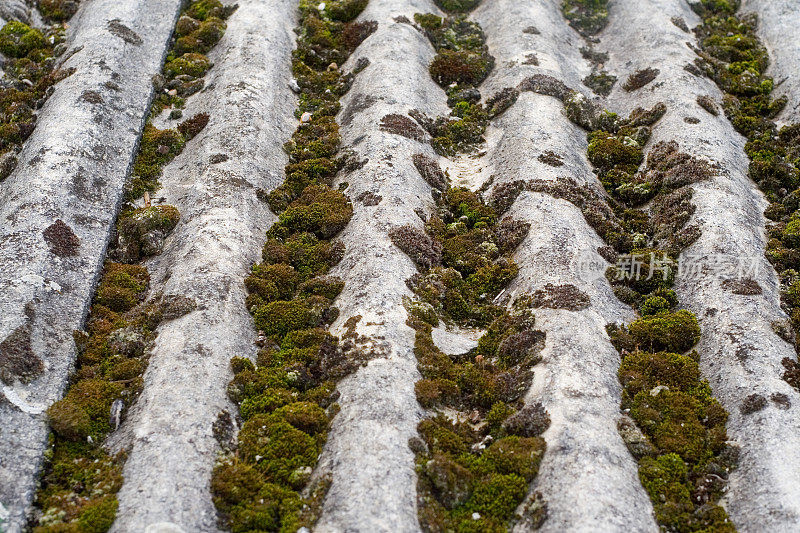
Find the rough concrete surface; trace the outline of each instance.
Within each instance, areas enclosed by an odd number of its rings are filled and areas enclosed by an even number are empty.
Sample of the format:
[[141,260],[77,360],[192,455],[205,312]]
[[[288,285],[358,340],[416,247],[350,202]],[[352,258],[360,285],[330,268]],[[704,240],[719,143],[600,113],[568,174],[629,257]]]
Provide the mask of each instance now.
[[[413,352],[414,331],[405,324],[407,316],[401,300],[412,295],[404,281],[417,271],[411,260],[389,240],[388,232],[394,227],[410,224],[423,227],[415,209],[432,210],[430,188],[411,163],[413,153],[434,154],[427,144],[379,130],[380,119],[389,113],[406,114],[414,108],[432,117],[449,113],[443,91],[431,79],[427,70],[434,53],[425,36],[410,25],[392,20],[402,14],[412,19],[414,12],[436,12],[433,2],[425,0],[372,0],[359,20],[376,20],[380,26],[358,49],[348,63],[367,57],[371,65],[360,73],[348,94],[342,100],[341,120],[355,106],[362,108],[350,121],[342,120],[343,146],[353,150],[360,161],[368,160],[362,168],[340,178],[350,184],[345,192],[354,202],[354,217],[339,237],[347,248],[342,262],[330,273],[344,279],[346,285],[336,304],[342,310],[333,332],[341,334],[343,322],[360,314],[357,333],[371,338],[378,353],[372,361],[339,384],[341,412],[334,419],[319,470],[330,472],[333,480],[317,530],[321,532],[361,531],[380,532],[417,532],[415,459],[407,444],[422,416],[413,389],[419,377]],[[366,191],[382,197],[377,205],[369,207],[356,199]],[[364,109],[367,95],[376,99]]]
[[[194,299],[198,310],[160,325],[144,379],[144,390],[113,443],[130,449],[124,472],[125,483],[118,495],[120,507],[112,532],[143,531],[168,522],[187,532],[216,530],[216,513],[209,490],[210,476],[220,447],[211,430],[221,410],[234,411],[225,391],[232,376],[228,363],[233,356],[255,356],[255,333],[252,319],[244,304],[246,294],[243,282],[251,264],[259,261],[265,231],[276,218],[256,195],[257,188],[270,190],[281,183],[287,158],[281,147],[296,125],[291,113],[297,103],[289,86],[291,79],[290,56],[295,38],[291,30],[296,24],[296,5],[290,0],[266,3],[260,0],[239,0],[239,9],[227,20],[228,29],[209,57],[216,66],[206,75],[207,89],[189,100],[184,116],[206,111],[211,116],[209,124],[164,170],[162,189],[153,195],[178,208],[182,219],[167,241],[164,252],[146,263],[154,285],[167,296],[178,295]],[[225,154],[228,160],[214,163],[211,156]]]
[[[765,199],[747,177],[748,160],[744,152],[744,141],[724,116],[714,117],[696,103],[697,96],[707,94],[719,101],[722,97],[712,80],[694,77],[682,68],[695,58],[686,43],[694,38],[668,22],[674,16],[683,16],[691,27],[700,22],[684,2],[677,0],[616,0],[609,25],[601,37],[602,45],[612,51],[608,67],[621,78],[646,66],[658,65],[661,74],[651,84],[629,94],[617,87],[610,97],[610,108],[627,112],[636,106],[650,107],[661,100],[667,104],[667,114],[654,126],[652,142],[675,140],[685,152],[718,164],[715,177],[695,185],[693,203],[698,207],[691,223],[699,224],[703,236],[682,254],[681,261],[700,270],[699,276],[692,267],[680,271],[675,284],[680,301],[699,318],[703,333],[699,346],[701,372],[709,381],[716,396],[729,413],[728,435],[741,449],[740,467],[732,473],[728,493],[723,502],[736,526],[743,531],[796,531],[800,526],[800,397],[782,378],[781,359],[794,356],[794,349],[773,332],[772,322],[786,318],[780,309],[777,275],[765,257]],[[774,402],[755,414],[741,414],[741,401],[753,392],[769,398],[776,392],[789,396],[791,405],[787,408]],[[761,295],[744,296],[725,291],[721,285],[724,279],[746,277],[756,280],[763,290]],[[700,118],[699,124],[687,124],[684,117]]]
[[[638,482],[637,467],[617,431],[621,390],[617,374],[619,355],[605,334],[606,323],[631,320],[633,312],[615,298],[603,274],[607,263],[596,251],[605,244],[586,222],[580,210],[568,202],[540,193],[523,192],[507,214],[532,225],[529,233],[514,255],[521,271],[507,290],[510,300],[542,288],[547,284],[571,284],[590,297],[590,305],[583,310],[536,309],[537,328],[547,333],[542,362],[534,367],[534,381],[525,401],[542,403],[551,416],[551,426],[543,435],[548,445],[533,489],[541,492],[548,507],[548,516],[542,527],[542,531],[656,531],[650,501]],[[535,178],[559,183],[570,179],[597,192],[603,191],[586,158],[586,133],[566,119],[561,102],[551,97],[524,92],[516,103],[494,123],[487,164],[497,186],[508,182]],[[564,21],[557,2],[523,3],[503,0],[484,4],[473,15],[486,31],[490,51],[499,65],[484,85],[487,95],[504,87],[518,85],[527,75],[548,74],[576,88],[590,69],[577,50],[583,41]],[[537,160],[546,150],[561,156],[564,165],[556,168]],[[539,66],[523,64],[522,59],[532,52],[537,54]],[[517,527],[516,531],[530,531],[530,525],[523,521]],[[534,25],[540,34],[522,32]]]
[[[369,61],[342,100],[338,119],[347,164],[335,182],[352,201],[355,215],[338,238],[346,245],[343,260],[329,273],[345,281],[333,334],[357,338],[365,363],[338,384],[340,406],[313,476],[332,480],[315,532],[419,532],[414,454],[408,444],[425,412],[417,402],[413,386],[420,378],[404,301],[414,296],[405,281],[418,270],[389,237],[391,229],[408,224],[420,229],[436,207],[429,186],[412,163],[415,153],[436,159],[455,185],[492,190],[516,180],[571,184],[598,195],[606,194],[586,157],[586,131],[569,121],[558,98],[527,92],[487,127],[486,142],[474,153],[448,158],[436,156],[421,128],[416,140],[381,129],[383,116],[418,111],[432,118],[449,115],[446,92],[431,79],[429,66],[436,53],[425,34],[412,23],[415,13],[441,13],[433,0],[371,0],[358,19],[379,24],[341,69],[348,71]],[[128,450],[114,532],[218,532],[218,521],[210,490],[211,473],[221,448],[211,429],[220,413],[237,409],[227,397],[231,356],[256,357],[256,333],[245,303],[244,278],[260,254],[266,231],[277,218],[260,198],[283,181],[287,157],[281,147],[296,126],[291,56],[295,44],[298,0],[223,0],[240,7],[228,20],[225,35],[212,51],[204,89],[188,99],[182,118],[208,112],[211,121],[166,168],[152,202],[176,205],[182,216],[160,255],[145,260],[151,275],[150,298],[177,296],[193,299],[197,309],[163,322],[156,331],[142,393],[105,444],[113,451]],[[606,98],[595,95],[582,83],[593,67],[579,50],[588,44],[564,19],[561,0],[485,0],[466,17],[480,24],[496,66],[480,89],[483,100],[536,74],[549,75],[620,115],[664,101],[668,112],[655,126],[646,153],[659,141],[677,141],[682,150],[714,164],[714,177],[692,185],[701,238],[683,252],[676,287],[681,303],[701,320],[700,369],[729,415],[728,435],[742,453],[722,502],[740,532],[792,532],[800,530],[800,394],[783,380],[782,358],[796,358],[795,349],[774,333],[774,322],[783,320],[777,275],[765,257],[765,198],[749,178],[745,142],[724,115],[714,116],[697,104],[697,96],[723,97],[712,80],[690,74],[683,67],[695,60],[696,36],[673,22],[681,16],[690,29],[701,22],[686,0],[609,0],[609,25],[593,41],[594,51],[609,53],[601,67],[620,80]],[[0,186],[0,364],[10,354],[25,365],[0,365],[0,532],[23,532],[47,444],[46,408],[62,395],[76,355],[71,333],[83,325],[152,94],[151,77],[160,71],[182,0],[82,0],[80,10],[69,22],[63,68],[75,68],[38,112],[37,127],[20,152],[18,168]],[[617,430],[620,413],[619,356],[604,330],[607,323],[632,321],[635,313],[616,298],[603,274],[608,264],[598,251],[604,244],[574,204],[542,192],[524,191],[505,214],[532,226],[514,256],[520,272],[497,301],[504,304],[552,285],[568,285],[584,302],[571,309],[536,308],[536,327],[547,335],[525,403],[541,403],[551,417],[546,451],[528,495],[541,494],[549,509],[541,531],[657,532],[652,505],[639,480],[637,464]],[[769,51],[777,94],[789,98],[778,124],[800,121],[799,0],[742,0],[741,12],[759,14],[759,35]],[[474,347],[482,332],[443,325],[433,330],[433,340],[445,353],[462,354]],[[0,28],[8,19],[44,26],[34,0],[0,0]],[[654,81],[629,93],[622,86],[629,75],[650,66],[660,69]],[[740,295],[725,288],[728,278],[757,283],[761,294]],[[743,400],[754,393],[766,399],[761,410],[742,410]],[[109,31],[111,21],[128,27],[138,38],[125,40]],[[178,125],[165,112],[154,121],[159,128]],[[534,530],[524,518],[514,528],[519,533]]]
[[[75,68],[75,73],[58,84],[54,93],[40,112],[36,129],[23,148],[16,171],[0,185],[0,340],[21,328],[35,358],[43,364],[43,372],[29,383],[2,383],[0,397],[0,503],[9,511],[8,530],[17,531],[25,521],[24,516],[31,501],[48,434],[43,410],[60,396],[75,356],[72,331],[81,327],[115,216],[116,208],[151,96],[150,77],[160,71],[162,60],[180,5],[180,0],[94,0],[85,2],[72,20],[64,68]],[[62,257],[52,252],[42,232],[60,218],[81,241],[75,255]],[[142,44],[131,44],[109,32],[108,24],[116,19],[141,36]],[[103,101],[91,104],[83,98],[87,91],[95,91]]]
[[794,0],[744,0],[740,11],[744,13],[752,12],[758,14],[758,35],[766,46],[769,52],[771,63],[767,73],[774,77],[776,86],[775,97],[785,95],[788,99],[787,106],[778,117],[779,120],[789,124],[800,121],[800,77],[797,73],[800,69],[800,41],[796,31],[800,23],[800,4]]

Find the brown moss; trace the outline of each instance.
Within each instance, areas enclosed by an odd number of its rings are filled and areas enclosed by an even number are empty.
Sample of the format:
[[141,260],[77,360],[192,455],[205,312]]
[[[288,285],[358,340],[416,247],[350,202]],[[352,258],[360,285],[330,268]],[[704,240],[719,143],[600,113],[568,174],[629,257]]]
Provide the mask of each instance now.
[[380,129],[386,132],[406,137],[413,140],[424,142],[427,138],[425,132],[418,126],[416,122],[405,116],[396,114],[390,114],[385,116],[381,120]]
[[392,229],[389,233],[392,242],[405,253],[423,270],[427,270],[441,263],[442,257],[442,253],[441,244],[432,239],[424,232],[412,226],[404,226]]
[[624,89],[629,92],[642,88],[656,79],[660,72],[658,68],[652,68],[648,67],[648,68],[640,70],[630,75],[623,86]]
[[30,330],[27,326],[19,326],[0,343],[0,381],[12,386],[16,380],[28,383],[41,374],[44,370],[44,363],[34,351],[31,341]]
[[210,119],[209,115],[206,113],[200,113],[180,123],[177,128],[179,132],[183,135],[186,140],[192,139],[204,129],[208,123]]
[[590,302],[589,296],[579,290],[576,286],[568,284],[564,285],[554,285],[549,283],[542,289],[538,289],[533,293],[531,301],[531,307],[538,308],[563,309],[573,311],[579,311],[585,309],[589,306]]
[[414,154],[412,160],[416,168],[425,181],[433,188],[439,190],[445,190],[447,186],[447,178],[437,162],[433,159],[423,154]]
[[723,289],[730,291],[734,294],[743,295],[757,295],[762,294],[763,290],[758,282],[753,279],[748,278],[746,279],[729,279],[723,280],[722,285]]
[[45,229],[43,233],[45,240],[48,244],[52,253],[60,257],[75,256],[78,252],[78,248],[80,245],[80,240],[75,234],[69,226],[60,219],[58,219]]
[[553,167],[560,167],[564,165],[562,157],[554,152],[550,151],[546,151],[538,156],[538,160],[543,163]]

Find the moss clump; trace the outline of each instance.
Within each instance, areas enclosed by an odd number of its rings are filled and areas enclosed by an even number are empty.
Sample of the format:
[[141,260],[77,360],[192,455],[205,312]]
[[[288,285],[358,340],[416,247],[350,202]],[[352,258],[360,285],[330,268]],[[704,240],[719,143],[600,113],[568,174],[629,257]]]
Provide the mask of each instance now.
[[492,66],[482,55],[463,50],[459,51],[441,50],[434,59],[430,66],[430,72],[433,79],[443,87],[448,87],[454,83],[477,85],[485,79]]
[[368,3],[368,0],[334,0],[331,2],[326,4],[325,10],[329,17],[334,20],[340,22],[349,22],[356,18],[366,7]]
[[226,18],[231,13],[225,8],[220,0],[199,0],[192,3],[186,11],[184,15],[200,21],[205,21],[211,18],[216,18],[221,19]]
[[136,209],[121,214],[117,224],[117,239],[115,255],[125,262],[135,262],[146,256],[157,255],[162,251],[165,237],[175,228],[180,218],[178,210],[174,206],[163,205]]
[[179,131],[171,129],[160,130],[148,122],[145,127],[141,140],[139,151],[134,163],[133,174],[130,181],[126,187],[126,195],[129,201],[141,196],[147,191],[152,192],[157,190],[158,182],[164,166],[181,153],[185,144],[185,140]]
[[80,0],[39,0],[38,8],[42,15],[48,19],[59,22],[69,20],[77,11],[80,4]]
[[608,18],[608,0],[564,0],[562,3],[562,12],[569,23],[575,30],[585,37],[590,37],[597,34],[604,29],[607,24]]
[[583,83],[588,87],[596,94],[603,96],[608,96],[611,92],[617,80],[617,77],[612,75],[605,71],[594,70],[590,75],[583,79]]
[[272,235],[281,236],[287,236],[294,233],[311,233],[321,239],[329,239],[337,234],[346,226],[353,214],[352,205],[348,199],[339,191],[331,189],[324,185],[310,185],[303,192],[279,217],[279,225],[270,230]]
[[470,11],[479,5],[481,0],[435,0],[436,5],[443,10],[452,13],[462,13]]
[[545,447],[544,440],[539,437],[526,438],[515,436],[500,437],[480,453],[468,451],[480,443],[481,433],[474,430],[469,424],[452,422],[442,414],[421,422],[419,429],[424,451],[418,453],[416,460],[418,476],[419,510],[420,526],[426,531],[507,531],[516,508],[527,494],[528,484],[535,478]]
[[95,303],[105,307],[116,313],[122,313],[132,310],[144,297],[149,281],[149,276],[145,267],[137,265],[131,265],[112,263],[106,263],[105,272],[98,287],[95,299]]
[[45,37],[40,30],[32,28],[21,22],[15,21],[10,21],[4,25],[0,32],[0,52],[13,58],[21,58],[26,56],[36,49],[43,49],[47,47]]
[[591,132],[589,139],[588,157],[591,163],[597,168],[608,171],[618,167],[622,170],[631,168],[635,171],[644,159],[643,151],[637,140],[631,137],[622,137],[602,131]]
[[494,67],[494,59],[488,52],[483,31],[477,23],[469,21],[462,15],[444,18],[428,14],[416,14],[415,19],[423,28],[438,52],[429,68],[432,78],[448,92],[448,103],[453,111],[449,117],[440,117],[433,120],[415,113],[415,117],[431,135],[431,144],[438,153],[449,156],[468,151],[483,142],[483,135],[488,124],[489,118],[500,114],[516,100],[518,92],[510,88],[488,100],[486,110],[480,103],[480,93],[476,88],[488,75]]
[[297,118],[308,112],[313,116],[299,126],[285,149],[289,156],[284,183],[267,197],[271,208],[279,214],[278,221],[269,229],[260,264],[254,265],[244,284],[249,292],[246,303],[264,340],[255,365],[250,359],[234,358],[231,363],[235,375],[228,388],[229,397],[238,404],[244,423],[238,437],[238,447],[215,467],[212,479],[212,492],[224,526],[234,531],[293,531],[314,525],[329,481],[323,479],[309,486],[312,472],[325,441],[330,421],[337,411],[335,383],[358,366],[358,353],[351,338],[343,342],[324,329],[339,315],[332,303],[344,287],[343,281],[325,274],[341,260],[345,247],[334,239],[354,215],[351,203],[343,193],[329,186],[343,163],[336,159],[340,141],[335,115],[339,109],[338,99],[346,92],[353,78],[328,65],[343,63],[360,40],[374,29],[374,23],[355,27],[350,22],[366,7],[366,0],[339,0],[326,3],[323,13],[315,2],[301,2],[301,28],[292,66],[301,92]]
[[69,75],[69,71],[55,71],[54,47],[64,41],[64,29],[57,24],[43,32],[16,21],[9,21],[0,30],[0,52],[7,57],[3,66],[5,77],[3,88],[0,88],[0,182],[11,174],[17,163],[16,153],[20,145],[34,132],[36,121],[34,109],[39,108],[50,94],[49,89],[59,81]]
[[201,54],[193,53],[187,53],[166,63],[164,67],[164,73],[169,78],[173,78],[180,75],[189,76],[196,78],[202,77],[210,69],[211,64],[207,57]]

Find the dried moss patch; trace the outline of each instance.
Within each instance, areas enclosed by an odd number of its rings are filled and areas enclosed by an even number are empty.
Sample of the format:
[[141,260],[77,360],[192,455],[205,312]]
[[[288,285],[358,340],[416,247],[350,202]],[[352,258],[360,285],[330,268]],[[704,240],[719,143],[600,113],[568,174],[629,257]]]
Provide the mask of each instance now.
[[52,253],[60,257],[67,257],[76,255],[81,241],[68,225],[60,219],[58,219],[43,231],[43,237],[48,244]]
[[659,69],[651,68],[646,68],[638,71],[630,75],[623,86],[624,89],[629,92],[639,89],[654,81],[660,72]]
[[12,386],[18,380],[26,384],[40,375],[44,370],[44,363],[35,353],[32,348],[29,328],[25,326],[19,326],[0,343],[0,381]]

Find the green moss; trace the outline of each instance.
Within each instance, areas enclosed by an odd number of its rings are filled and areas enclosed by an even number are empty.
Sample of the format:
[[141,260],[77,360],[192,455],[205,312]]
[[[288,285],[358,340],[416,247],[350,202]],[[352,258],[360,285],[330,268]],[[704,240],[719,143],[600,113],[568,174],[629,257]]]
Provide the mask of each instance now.
[[190,53],[197,54],[204,54],[209,52],[223,36],[226,28],[225,22],[220,18],[212,16],[202,21],[196,29],[187,35],[178,38],[175,43],[173,53],[177,55]]
[[300,197],[295,200],[279,217],[279,225],[270,231],[274,234],[311,233],[322,239],[329,239],[337,234],[346,226],[353,214],[352,205],[347,197],[339,191],[331,189],[323,185],[311,185],[304,190]]
[[481,457],[481,461],[491,470],[508,475],[516,474],[522,476],[526,482],[531,482],[536,476],[541,459],[545,449],[545,442],[541,437],[526,438],[515,436],[510,436],[498,440],[488,447]]
[[105,268],[105,273],[96,293],[95,303],[103,306],[115,312],[125,312],[134,308],[142,299],[149,283],[149,275],[144,267],[137,265],[129,265],[113,263],[106,263]]
[[443,50],[437,54],[430,66],[430,74],[438,84],[444,87],[449,87],[452,83],[460,84],[477,85],[485,79],[493,65],[481,55],[467,51],[459,51]]
[[170,78],[173,78],[180,75],[186,75],[197,78],[204,76],[206,72],[210,69],[211,64],[207,57],[201,54],[193,53],[187,53],[166,63],[164,69],[165,75]]
[[418,24],[423,28],[429,31],[433,31],[439,29],[442,25],[444,20],[443,18],[433,14],[414,13],[414,21]]
[[368,0],[333,0],[326,4],[325,11],[331,19],[341,22],[348,22],[354,20],[366,7],[368,3]]
[[467,510],[491,518],[505,519],[512,515],[518,505],[527,494],[527,484],[522,476],[515,474],[506,475],[498,474],[492,474],[475,488],[472,496],[466,505]]
[[[5,81],[4,88],[0,89],[0,155],[12,154],[34,131],[37,117],[34,112],[51,93],[50,88],[56,83],[69,75],[69,71],[55,71],[54,47],[64,41],[63,29],[54,26],[42,32],[17,21],[10,21],[0,31],[0,52],[6,55],[4,67]],[[16,157],[5,160],[0,172],[0,181],[9,176],[16,166]]]
[[255,468],[264,475],[266,480],[274,483],[289,484],[296,470],[315,465],[319,450],[315,439],[308,434],[294,427],[286,421],[275,415],[256,415],[243,425],[239,437],[239,451],[243,460],[255,464]]
[[328,419],[326,411],[313,402],[295,402],[279,408],[275,412],[276,415],[281,417],[294,427],[311,435],[317,434],[323,431],[327,427]]
[[445,11],[453,13],[461,13],[470,11],[476,7],[480,2],[480,0],[434,0],[437,6]]
[[[344,287],[342,280],[324,275],[343,258],[344,246],[333,239],[348,223],[354,213],[351,202],[341,191],[331,189],[331,183],[344,161],[336,159],[341,138],[335,116],[340,107],[338,100],[347,90],[353,78],[328,65],[343,65],[352,50],[375,29],[375,22],[349,23],[366,7],[366,0],[336,0],[326,3],[322,13],[317,2],[301,1],[301,21],[297,48],[293,55],[293,70],[301,91],[297,118],[309,111],[313,119],[300,125],[284,148],[289,156],[284,183],[265,198],[278,215],[278,221],[268,231],[261,264],[254,265],[245,283],[248,292],[247,303],[257,328],[270,339],[258,354],[257,364],[238,358],[231,360],[235,375],[227,390],[230,398],[238,404],[244,423],[237,448],[216,467],[212,480],[212,491],[224,525],[234,531],[296,531],[302,527],[312,527],[319,514],[319,507],[329,482],[308,485],[331,419],[337,413],[335,383],[356,367],[346,354],[356,351],[353,338],[340,345],[339,339],[322,329],[339,315],[332,303]],[[186,24],[190,36],[199,31]]]
[[562,11],[565,17],[573,28],[586,37],[592,36],[598,33],[604,29],[607,23],[608,17],[608,0],[564,0],[562,3]]
[[[483,142],[483,134],[487,126],[490,111],[494,117],[511,105],[518,95],[513,89],[508,89],[488,101],[489,111],[479,104],[480,94],[474,87],[480,84],[494,67],[494,59],[488,52],[483,31],[477,23],[469,21],[463,16],[455,16],[444,18],[429,14],[417,14],[414,19],[423,27],[438,53],[428,68],[432,78],[448,91],[448,103],[453,109],[450,117],[440,117],[434,120],[420,116],[416,117],[425,127],[431,135],[431,144],[440,155],[452,156],[459,152],[468,152]],[[479,2],[470,2],[469,10]]]
[[136,261],[143,257],[160,253],[163,240],[176,226],[180,218],[178,210],[174,206],[163,205],[141,208],[121,214],[117,223],[119,255],[123,260],[131,262]]
[[61,436],[68,440],[83,441],[91,432],[92,421],[86,411],[72,401],[60,400],[49,407],[47,412],[49,421],[52,428]]
[[129,201],[142,196],[146,191],[153,192],[158,188],[158,182],[164,166],[181,153],[185,144],[185,139],[181,133],[174,129],[159,130],[149,122],[145,127],[140,145],[139,152],[134,162],[133,173],[130,181],[126,186],[126,196]]
[[196,0],[190,5],[185,14],[189,17],[202,21],[204,21],[211,17],[222,18],[226,18],[226,11],[220,0]]
[[599,169],[608,171],[616,167],[628,168],[633,167],[634,171],[644,160],[643,150],[635,140],[629,137],[621,137],[598,131],[589,135],[589,141],[588,156],[591,163]]
[[11,21],[6,23],[0,31],[0,50],[4,55],[16,58],[24,57],[34,50],[48,47],[45,38],[45,37],[39,30],[32,28],[21,22],[15,21]]
[[634,339],[645,349],[656,351],[684,352],[692,348],[700,340],[700,329],[696,317],[690,312],[686,310],[680,310],[673,313],[667,312],[652,316],[645,316],[631,323],[629,330]]
[[583,83],[595,93],[602,96],[608,96],[611,92],[617,80],[617,77],[612,75],[605,71],[593,71],[590,75],[584,78]]
[[79,5],[79,0],[39,0],[38,7],[42,15],[47,18],[54,21],[65,21],[69,19],[77,12]]
[[254,313],[254,317],[257,328],[264,331],[268,336],[281,337],[292,331],[308,328],[316,325],[317,317],[311,308],[299,301],[276,301],[258,308]]
[[115,496],[109,495],[85,507],[80,514],[78,518],[79,531],[82,533],[104,533],[110,528],[114,521],[118,506],[118,502]]
[[269,388],[262,394],[249,397],[243,400],[240,406],[240,412],[244,420],[248,420],[257,414],[268,414],[279,408],[294,402],[295,397],[290,390],[285,389]]

